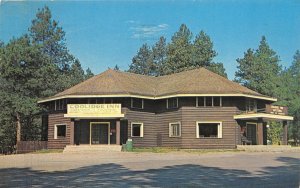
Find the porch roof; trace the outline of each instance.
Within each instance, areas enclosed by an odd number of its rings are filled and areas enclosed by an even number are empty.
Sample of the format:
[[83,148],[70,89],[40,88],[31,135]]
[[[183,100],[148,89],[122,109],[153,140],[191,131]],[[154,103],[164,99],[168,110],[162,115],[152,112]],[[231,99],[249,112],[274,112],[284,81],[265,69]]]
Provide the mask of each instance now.
[[290,120],[290,121],[294,119],[292,116],[282,115],[273,114],[261,113],[248,113],[244,114],[234,115],[233,118],[237,120],[255,120],[259,118],[262,118],[268,120]]

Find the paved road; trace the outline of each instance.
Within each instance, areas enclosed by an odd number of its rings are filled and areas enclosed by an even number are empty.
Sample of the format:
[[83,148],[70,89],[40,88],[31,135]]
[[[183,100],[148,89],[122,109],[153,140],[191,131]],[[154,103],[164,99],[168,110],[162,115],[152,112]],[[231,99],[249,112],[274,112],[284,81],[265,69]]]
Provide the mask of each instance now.
[[167,153],[133,153],[107,152],[106,153],[88,154],[31,154],[7,156],[0,156],[0,187],[231,187],[271,187],[269,188],[279,187],[288,188],[299,187],[300,171],[300,153],[264,153],[254,152],[250,153],[244,152],[196,154],[183,152]]

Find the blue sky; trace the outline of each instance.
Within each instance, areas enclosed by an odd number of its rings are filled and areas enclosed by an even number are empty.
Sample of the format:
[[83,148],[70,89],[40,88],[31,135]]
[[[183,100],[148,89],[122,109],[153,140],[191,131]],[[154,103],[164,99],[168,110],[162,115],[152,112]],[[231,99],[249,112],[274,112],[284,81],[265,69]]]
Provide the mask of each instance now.
[[84,69],[89,67],[97,74],[117,64],[123,70],[127,70],[132,58],[141,45],[146,42],[151,45],[155,43],[162,34],[169,42],[171,37],[178,29],[181,23],[185,23],[195,35],[202,29],[209,35],[214,43],[214,49],[218,52],[218,56],[213,60],[224,63],[229,79],[233,79],[237,64],[235,59],[243,57],[243,53],[249,48],[257,48],[262,35],[265,35],[269,44],[278,54],[284,67],[288,67],[296,50],[300,48],[300,1],[276,1],[260,0],[248,1],[244,0],[238,1],[213,1],[149,1],[35,1],[0,1],[0,40],[7,42],[13,37],[18,37],[27,32],[28,28],[38,9],[46,5],[50,7],[54,19],[58,21],[66,33],[67,45],[72,54],[80,60]]

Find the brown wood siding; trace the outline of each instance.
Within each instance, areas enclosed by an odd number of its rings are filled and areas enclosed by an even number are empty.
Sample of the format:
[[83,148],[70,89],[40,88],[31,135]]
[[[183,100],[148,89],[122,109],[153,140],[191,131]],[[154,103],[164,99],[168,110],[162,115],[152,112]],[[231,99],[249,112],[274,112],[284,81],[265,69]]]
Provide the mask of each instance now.
[[[61,149],[65,147],[66,145],[70,144],[70,129],[71,119],[69,118],[64,118],[64,113],[58,113],[56,114],[49,114],[48,133],[48,149]],[[65,124],[66,126],[66,137],[64,138],[60,138],[54,139],[54,128],[56,124]]]
[[[237,139],[238,123],[233,119],[233,115],[235,115],[237,110],[235,107],[213,107],[209,108],[183,107],[182,110],[182,148],[235,148]],[[222,138],[196,138],[196,121],[218,121],[222,122]]]

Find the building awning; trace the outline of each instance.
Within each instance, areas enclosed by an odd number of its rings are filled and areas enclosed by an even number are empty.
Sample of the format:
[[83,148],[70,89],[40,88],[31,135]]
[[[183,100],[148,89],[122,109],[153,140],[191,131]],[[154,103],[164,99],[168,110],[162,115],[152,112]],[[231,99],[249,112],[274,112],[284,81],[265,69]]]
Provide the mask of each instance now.
[[286,120],[284,121],[288,120],[292,121],[294,118],[292,116],[282,115],[273,114],[261,113],[246,113],[248,114],[244,114],[234,115],[233,118],[237,120],[257,120],[259,118],[263,118],[265,120],[276,120],[280,121],[281,120]]

